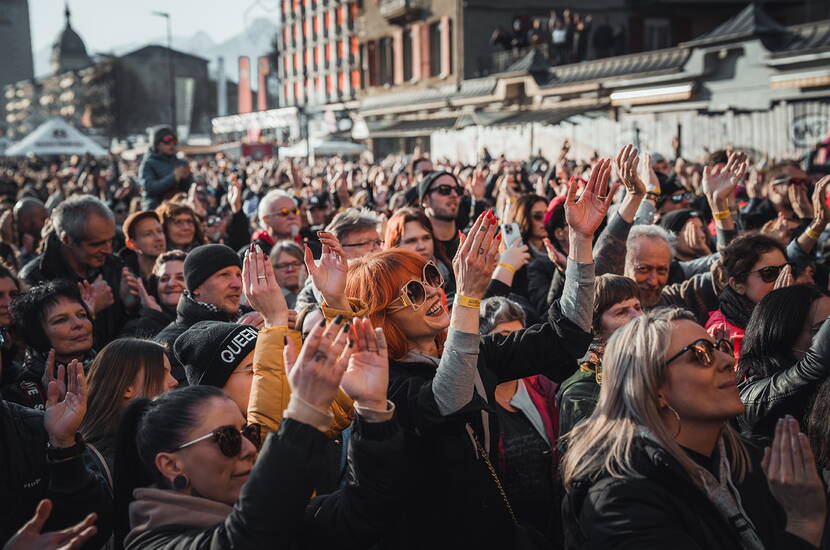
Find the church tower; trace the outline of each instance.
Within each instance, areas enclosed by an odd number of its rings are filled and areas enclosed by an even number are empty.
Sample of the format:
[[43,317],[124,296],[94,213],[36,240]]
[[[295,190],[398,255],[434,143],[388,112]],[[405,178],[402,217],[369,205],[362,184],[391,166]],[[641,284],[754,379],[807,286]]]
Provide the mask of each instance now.
[[58,74],[64,72],[83,68],[92,64],[84,43],[80,36],[72,29],[70,19],[70,10],[67,2],[65,9],[65,13],[66,23],[65,27],[54,43],[51,56],[51,68],[53,74]]

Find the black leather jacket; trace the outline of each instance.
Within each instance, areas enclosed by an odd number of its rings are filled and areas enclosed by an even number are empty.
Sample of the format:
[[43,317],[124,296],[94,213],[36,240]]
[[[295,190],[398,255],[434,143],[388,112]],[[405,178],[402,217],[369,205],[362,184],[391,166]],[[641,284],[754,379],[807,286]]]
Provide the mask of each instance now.
[[820,385],[830,374],[830,322],[825,321],[820,330],[813,339],[811,347],[802,359],[768,377],[751,377],[739,384],[741,398],[745,405],[745,412],[739,419],[739,426],[745,435],[772,439],[776,422],[786,414],[792,415],[802,424],[808,403]]

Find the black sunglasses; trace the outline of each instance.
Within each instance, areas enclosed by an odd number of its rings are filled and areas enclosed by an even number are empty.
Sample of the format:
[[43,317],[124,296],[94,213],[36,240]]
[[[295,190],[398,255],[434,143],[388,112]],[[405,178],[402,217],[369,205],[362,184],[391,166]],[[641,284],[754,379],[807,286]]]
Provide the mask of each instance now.
[[536,221],[540,221],[544,220],[545,214],[545,212],[536,212],[531,215],[532,219]]
[[692,197],[690,193],[686,192],[688,193],[674,194],[670,196],[670,200],[675,203],[680,203],[684,201],[684,200],[689,201],[691,201]]
[[[746,272],[745,275],[748,275],[752,273],[757,273],[764,283],[773,283],[780,274],[783,268],[790,264],[783,264],[776,266],[770,266],[757,270]],[[797,277],[796,268],[792,265],[793,277]]]
[[706,367],[710,367],[714,364],[715,354],[715,350],[719,351],[733,357],[733,347],[730,341],[722,339],[714,343],[707,339],[701,338],[684,347],[664,363],[667,365],[688,351],[692,351],[694,353],[696,360]]
[[205,435],[177,447],[174,451],[180,450],[199,442],[212,438],[218,446],[223,455],[229,458],[237,457],[240,453],[242,448],[242,439],[243,435],[247,439],[259,450],[261,443],[260,424],[246,424],[240,431],[232,426],[222,426]]
[[463,188],[458,185],[454,185],[442,184],[429,190],[429,193],[437,192],[443,196],[448,196],[454,191],[460,197],[463,193]]

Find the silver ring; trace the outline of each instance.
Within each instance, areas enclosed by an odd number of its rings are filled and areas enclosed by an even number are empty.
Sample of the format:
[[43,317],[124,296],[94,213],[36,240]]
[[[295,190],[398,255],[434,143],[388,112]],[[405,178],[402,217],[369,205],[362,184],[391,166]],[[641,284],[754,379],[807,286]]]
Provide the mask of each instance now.
[[607,196],[605,196],[597,195],[596,198],[602,201],[605,201],[607,198]]
[[259,279],[267,279],[267,276],[263,275],[260,275],[256,277]]
[[480,255],[485,253],[485,251],[483,247],[479,247],[478,252],[479,256]]

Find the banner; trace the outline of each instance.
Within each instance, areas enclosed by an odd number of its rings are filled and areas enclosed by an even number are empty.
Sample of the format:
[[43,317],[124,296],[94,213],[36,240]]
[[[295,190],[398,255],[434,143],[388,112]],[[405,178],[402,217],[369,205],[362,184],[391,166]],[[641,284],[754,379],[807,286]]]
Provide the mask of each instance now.
[[269,59],[266,55],[259,58],[258,65],[258,76],[257,83],[258,81],[257,96],[257,111],[263,111],[267,110],[267,102],[268,88],[265,80],[270,72],[270,66]]
[[238,114],[250,113],[253,110],[250,80],[250,59],[246,56],[239,56],[239,63],[238,106]]

